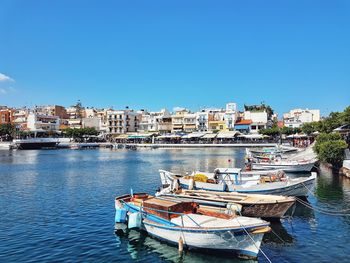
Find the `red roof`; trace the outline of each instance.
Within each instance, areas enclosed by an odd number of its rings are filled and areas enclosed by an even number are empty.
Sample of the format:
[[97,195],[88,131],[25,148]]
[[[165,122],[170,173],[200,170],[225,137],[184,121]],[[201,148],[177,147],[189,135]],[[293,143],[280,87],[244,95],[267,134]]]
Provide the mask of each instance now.
[[280,128],[284,127],[284,122],[282,121],[278,121],[277,124],[278,127]]
[[252,120],[241,120],[235,123],[237,125],[250,125],[252,122]]

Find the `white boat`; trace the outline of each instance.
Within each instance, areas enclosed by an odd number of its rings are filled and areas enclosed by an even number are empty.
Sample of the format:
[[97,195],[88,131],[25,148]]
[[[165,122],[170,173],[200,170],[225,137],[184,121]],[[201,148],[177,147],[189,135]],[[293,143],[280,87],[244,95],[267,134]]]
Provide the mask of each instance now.
[[251,169],[256,170],[266,170],[277,169],[289,172],[310,172],[314,166],[317,160],[314,158],[307,159],[301,158],[294,158],[291,156],[287,158],[278,153],[255,153],[248,149],[246,149],[247,160],[248,162],[248,166],[251,166]]
[[298,151],[298,148],[290,146],[280,145],[279,146],[271,147],[255,148],[248,150],[252,153],[255,154],[283,154],[290,153]]
[[250,167],[254,170],[266,170],[277,169],[289,172],[310,172],[314,166],[316,162],[316,160],[300,160],[298,161],[280,160],[276,159],[278,160],[264,161],[253,162]]
[[[198,208],[198,204],[191,202],[175,202],[152,197],[144,194],[118,196],[115,201],[116,215],[116,223],[125,222],[125,218],[120,214],[129,214],[128,221],[128,225],[134,227],[136,226],[146,231],[151,236],[169,243],[181,246],[185,249],[216,250],[234,253],[243,258],[256,258],[259,252],[262,239],[264,234],[270,231],[269,223],[262,219],[215,213]],[[141,222],[134,224],[135,213]]]
[[[267,194],[293,196],[308,196],[313,191],[315,181],[317,174],[313,171],[309,177],[291,178],[287,176],[280,170],[258,171],[242,171],[238,168],[217,168],[214,173],[210,173],[196,172],[191,175],[179,175],[163,170],[159,170],[163,187],[169,187],[172,189],[180,188],[194,190],[203,190],[223,192],[253,193],[258,194]],[[206,175],[207,181],[202,181],[196,180],[196,175]]]

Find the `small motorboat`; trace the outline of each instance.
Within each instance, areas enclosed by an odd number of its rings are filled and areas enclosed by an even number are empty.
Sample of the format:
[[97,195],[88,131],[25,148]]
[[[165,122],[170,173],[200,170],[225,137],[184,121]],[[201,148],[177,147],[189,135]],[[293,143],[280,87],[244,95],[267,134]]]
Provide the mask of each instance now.
[[214,173],[200,172],[194,172],[190,175],[187,174],[183,175],[176,174],[163,170],[159,170],[163,188],[170,186],[171,189],[175,189],[204,190],[222,192],[233,192],[259,194],[268,194],[290,196],[294,196],[307,197],[313,190],[315,180],[317,176],[317,172],[312,172],[310,177],[289,178],[282,170],[252,171],[243,171],[239,168],[216,168]]
[[120,223],[127,222],[129,228],[138,228],[145,231],[151,236],[169,243],[178,245],[180,249],[197,249],[206,251],[215,250],[234,253],[243,258],[257,258],[262,240],[264,234],[270,231],[269,223],[261,219],[238,216],[235,214],[226,214],[217,212],[202,208],[195,202],[186,202],[182,201],[166,200],[146,194],[141,193],[137,194],[130,194],[116,197],[115,202],[116,213],[115,222]]
[[298,151],[298,148],[290,146],[280,145],[278,146],[272,147],[254,148],[249,150],[251,153],[256,154],[283,154],[292,153]]
[[305,159],[297,158],[299,159],[293,159],[284,157],[281,153],[255,153],[248,149],[246,149],[246,155],[247,164],[251,169],[256,170],[266,170],[277,169],[282,170],[288,172],[310,172],[315,165],[317,160],[315,158]]
[[315,165],[316,161],[315,159],[307,160],[285,160],[280,158],[268,159],[263,159],[257,158],[252,160],[251,164],[251,169],[256,170],[266,170],[277,169],[282,170],[288,172],[310,172]]
[[289,209],[294,205],[296,201],[295,197],[272,195],[250,194],[245,194],[233,192],[218,192],[199,190],[187,190],[183,189],[176,192],[171,192],[164,189],[158,193],[158,196],[178,200],[196,202],[202,206],[205,206],[213,210],[222,211],[226,213],[228,208],[232,205],[239,205],[241,215],[251,217],[257,217],[273,219],[279,219],[283,217]]

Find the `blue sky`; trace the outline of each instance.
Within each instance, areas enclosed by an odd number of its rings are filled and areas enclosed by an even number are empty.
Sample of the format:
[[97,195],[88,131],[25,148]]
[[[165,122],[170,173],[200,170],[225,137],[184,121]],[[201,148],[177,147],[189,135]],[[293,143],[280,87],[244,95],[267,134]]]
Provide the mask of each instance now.
[[72,105],[79,99],[86,106],[123,108],[127,105],[136,109],[142,108],[156,110],[165,107],[169,109],[179,106],[194,110],[204,107],[222,107],[226,102],[235,101],[241,109],[244,104],[256,104],[263,102],[269,104],[280,114],[294,107],[320,108],[323,114],[341,110],[350,104],[350,1],[306,1],[302,0],[270,1],[204,1],[179,0],[175,1],[78,1],[0,0],[0,74],[0,105],[16,106],[46,104]]

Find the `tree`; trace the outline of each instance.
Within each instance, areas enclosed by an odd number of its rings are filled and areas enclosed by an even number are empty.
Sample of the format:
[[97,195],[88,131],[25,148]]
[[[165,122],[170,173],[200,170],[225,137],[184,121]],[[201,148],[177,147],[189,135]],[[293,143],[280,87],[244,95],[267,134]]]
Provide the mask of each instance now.
[[337,133],[322,133],[317,137],[316,142],[314,148],[313,148],[317,155],[318,159],[322,162],[330,163],[331,164],[335,167],[337,168],[341,167],[343,160],[344,160],[345,150],[348,146],[346,142],[340,138],[342,137]]
[[5,137],[9,140],[11,140],[12,139],[15,132],[15,126],[12,124],[1,124],[0,127],[0,135],[1,137]]
[[341,167],[345,156],[345,148],[346,150],[348,146],[347,143],[343,140],[337,140],[335,141],[327,141],[320,144],[318,148],[319,153],[318,154],[318,159],[322,162],[330,163],[331,164],[335,167],[337,168]]

